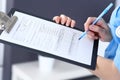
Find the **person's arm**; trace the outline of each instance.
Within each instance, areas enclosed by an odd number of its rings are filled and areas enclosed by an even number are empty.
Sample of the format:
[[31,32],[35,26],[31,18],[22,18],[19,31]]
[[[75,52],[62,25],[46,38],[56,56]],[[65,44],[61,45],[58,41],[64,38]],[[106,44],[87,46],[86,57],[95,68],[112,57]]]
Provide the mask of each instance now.
[[[120,73],[116,67],[115,66],[113,61],[100,56],[97,57],[97,62],[95,71],[91,71],[90,69],[91,72],[100,78],[102,78],[104,80],[120,80]],[[89,37],[93,39],[97,39],[99,38],[103,41],[110,41],[112,38],[109,27],[108,26],[104,21],[105,20],[101,20],[96,24],[98,25],[94,25],[94,26],[90,24],[96,19],[92,17],[91,17],[89,18],[88,18],[85,24],[85,30],[88,30],[89,28],[88,37]],[[69,26],[74,27],[76,22],[74,22],[76,21],[64,15],[59,15],[61,16],[55,16],[53,19],[56,23],[63,24],[67,26]]]
[[[85,30],[89,30],[88,33],[88,37],[94,39],[100,39],[102,41],[109,42],[113,39],[112,38],[111,32],[106,22],[102,19],[97,22],[96,25],[91,25],[92,23],[96,18],[94,17],[89,17],[85,23],[84,25],[85,29]],[[95,71],[90,71],[93,73],[97,76],[103,79],[104,80],[120,80],[120,73],[116,67],[115,66],[113,60],[107,59],[103,57],[98,56],[97,59],[97,63],[96,67],[97,66]]]
[[103,80],[120,80],[120,73],[116,67],[115,66],[113,61],[109,59],[103,58],[105,57],[98,56],[97,59],[97,63],[95,71],[91,71],[91,72]]

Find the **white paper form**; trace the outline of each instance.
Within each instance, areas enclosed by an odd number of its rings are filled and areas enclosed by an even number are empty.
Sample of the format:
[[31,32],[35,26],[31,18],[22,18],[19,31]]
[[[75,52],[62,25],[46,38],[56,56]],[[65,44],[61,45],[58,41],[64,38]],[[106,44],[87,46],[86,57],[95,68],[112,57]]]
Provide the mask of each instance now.
[[93,43],[94,41],[86,37],[80,40],[78,40],[80,35],[82,32],[77,30],[60,25],[49,21],[32,16],[27,14],[16,11],[15,11],[14,15],[18,17],[18,20],[11,31],[10,32],[10,33],[5,32],[5,31],[1,34],[0,39],[16,44],[31,48],[37,50],[47,52],[47,53],[55,55],[72,60],[78,62],[90,65],[91,63],[93,47]]

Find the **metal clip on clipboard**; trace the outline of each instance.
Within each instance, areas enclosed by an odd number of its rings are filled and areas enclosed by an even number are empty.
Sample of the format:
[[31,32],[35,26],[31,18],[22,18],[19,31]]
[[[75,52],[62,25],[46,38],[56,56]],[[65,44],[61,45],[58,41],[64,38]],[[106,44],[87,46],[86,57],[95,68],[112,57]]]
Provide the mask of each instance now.
[[0,30],[4,30],[8,33],[9,33],[18,19],[16,16],[9,17],[9,16],[2,12],[0,12]]

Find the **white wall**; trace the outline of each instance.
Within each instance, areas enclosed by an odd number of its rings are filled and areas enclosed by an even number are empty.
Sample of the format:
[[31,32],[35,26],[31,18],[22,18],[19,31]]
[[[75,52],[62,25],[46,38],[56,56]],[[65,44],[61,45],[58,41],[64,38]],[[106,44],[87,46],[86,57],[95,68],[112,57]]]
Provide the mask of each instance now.
[[14,1],[15,0],[0,0],[0,11],[7,12],[5,13],[9,12],[9,10],[13,7]]
[[6,0],[0,0],[0,11],[6,12]]
[[[3,67],[3,63],[4,51],[4,44],[0,43],[0,80],[2,80]],[[6,12],[6,0],[0,0],[0,11],[7,13]]]

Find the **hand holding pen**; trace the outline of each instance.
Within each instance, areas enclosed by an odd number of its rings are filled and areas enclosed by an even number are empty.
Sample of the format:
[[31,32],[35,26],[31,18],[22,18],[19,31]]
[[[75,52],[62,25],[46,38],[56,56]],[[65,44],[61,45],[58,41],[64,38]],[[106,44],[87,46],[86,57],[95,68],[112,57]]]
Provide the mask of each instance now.
[[[106,25],[105,21],[101,21],[102,25],[101,26],[102,26],[101,29],[104,29],[100,31],[96,31],[100,29],[96,29],[101,27],[99,27],[99,26],[97,27],[98,26],[93,24],[96,24],[99,20],[100,19],[101,19],[103,15],[107,13],[109,9],[114,5],[111,3],[98,17],[99,18],[94,18],[93,20],[93,18],[89,20],[87,20],[85,24],[86,30],[82,35],[79,36],[82,36],[78,39],[80,39],[86,35],[86,33],[90,33],[90,35],[92,38],[96,38],[96,37],[93,32],[96,32],[100,34],[98,35],[101,40],[104,41],[109,41],[111,38],[111,36],[109,37],[110,36],[103,36],[106,35],[110,35],[108,34],[112,35],[110,33],[110,31],[107,24]],[[58,16],[54,16],[53,19],[55,22],[60,24],[60,23],[67,26],[74,27],[76,23],[76,21],[71,18],[67,16],[62,14],[63,15]],[[92,29],[88,29],[89,25],[91,25],[92,22],[92,26],[95,26],[93,30],[93,27],[90,28]],[[89,31],[90,30],[92,31]],[[104,32],[101,32],[102,31]]]
[[[109,7],[106,7],[100,15],[93,21],[92,25],[94,25],[106,14],[113,5],[113,3],[111,3],[107,6]],[[81,39],[87,34],[88,30],[84,32],[80,35],[79,40]]]

